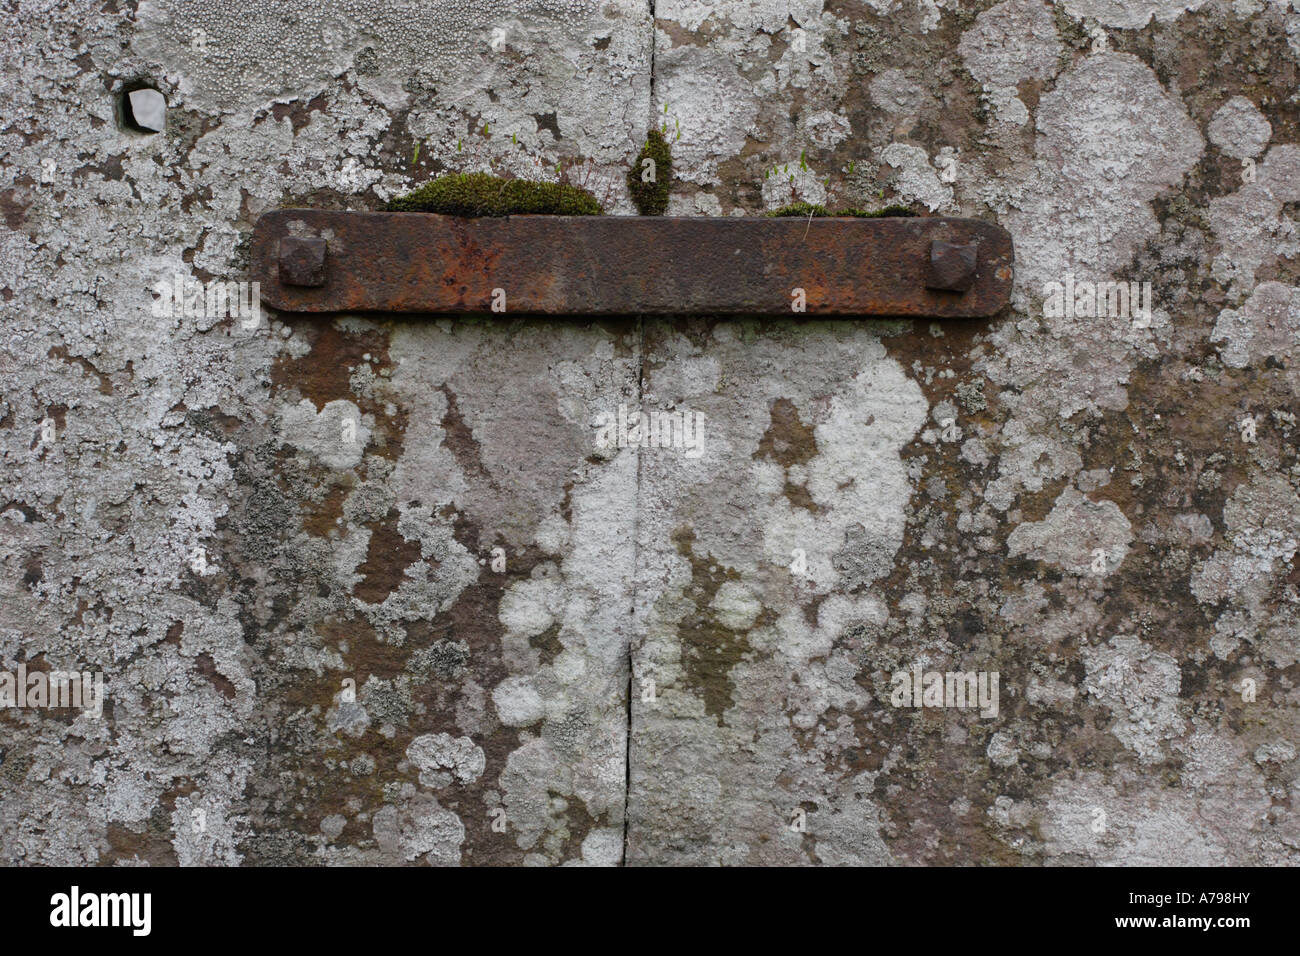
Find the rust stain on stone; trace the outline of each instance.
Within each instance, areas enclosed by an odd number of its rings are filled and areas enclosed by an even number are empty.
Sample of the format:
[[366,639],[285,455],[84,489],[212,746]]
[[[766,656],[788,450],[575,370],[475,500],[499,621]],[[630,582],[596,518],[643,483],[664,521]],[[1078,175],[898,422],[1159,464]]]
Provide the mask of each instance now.
[[422,558],[419,541],[407,541],[398,530],[398,512],[391,508],[384,521],[366,525],[372,529],[366,560],[356,569],[364,578],[353,588],[353,594],[363,601],[373,604],[380,603],[390,594],[398,589],[405,578],[405,569]]
[[751,650],[746,634],[723,625],[710,606],[722,584],[729,580],[739,580],[741,574],[694,553],[695,532],[685,526],[674,533],[673,540],[679,553],[689,560],[691,567],[691,580],[685,595],[693,607],[676,626],[682,652],[682,665],[688,679],[687,690],[702,699],[707,713],[721,726],[725,712],[733,706],[734,684],[730,676],[730,670],[747,657]]
[[210,654],[204,652],[197,655],[195,659],[195,665],[198,672],[211,682],[216,689],[227,699],[233,699],[238,695],[234,684],[217,670],[214,659]]
[[366,354],[377,367],[389,366],[387,336],[383,331],[352,332],[341,329],[334,323],[294,323],[294,334],[305,338],[311,346],[310,351],[300,357],[280,356],[273,367],[272,377],[273,385],[280,389],[295,388],[319,407],[340,399],[355,400],[350,380],[355,366],[367,362]]
[[[814,427],[803,423],[793,402],[786,398],[777,398],[770,405],[770,425],[761,438],[757,449],[751,457],[773,461],[786,469],[812,461],[818,453]],[[823,509],[814,502],[806,486],[794,483],[787,478],[784,485],[783,492],[792,505],[816,514]]]
[[752,457],[756,459],[768,459],[786,468],[796,465],[805,465],[816,457],[818,450],[814,428],[803,423],[793,402],[786,398],[777,398],[770,404],[770,423]]
[[326,537],[339,530],[345,502],[352,489],[348,484],[340,482],[329,489],[319,501],[304,502],[303,508],[302,529],[315,537]]
[[54,346],[47,353],[50,358],[57,358],[69,364],[78,366],[85,372],[98,380],[97,389],[100,394],[109,395],[114,394],[111,379],[83,357],[72,355],[65,346]]
[[489,477],[482,463],[479,444],[473,437],[472,429],[465,420],[460,410],[456,394],[444,383],[439,389],[445,396],[447,401],[447,408],[440,422],[444,432],[443,445],[451,451],[458,465],[467,477],[471,476],[488,480]]

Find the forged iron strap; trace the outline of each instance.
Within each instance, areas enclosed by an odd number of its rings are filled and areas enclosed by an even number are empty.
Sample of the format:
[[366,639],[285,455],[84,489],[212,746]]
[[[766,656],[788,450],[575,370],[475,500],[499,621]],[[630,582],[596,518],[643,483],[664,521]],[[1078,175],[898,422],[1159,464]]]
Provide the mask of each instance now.
[[805,314],[815,316],[981,317],[996,313],[1008,302],[1013,280],[1013,247],[1009,232],[993,223],[962,218],[708,218],[519,216],[469,219],[422,213],[380,213],[286,209],[264,214],[254,229],[251,278],[259,282],[264,303],[284,312],[386,312],[399,313],[498,312],[562,315]]

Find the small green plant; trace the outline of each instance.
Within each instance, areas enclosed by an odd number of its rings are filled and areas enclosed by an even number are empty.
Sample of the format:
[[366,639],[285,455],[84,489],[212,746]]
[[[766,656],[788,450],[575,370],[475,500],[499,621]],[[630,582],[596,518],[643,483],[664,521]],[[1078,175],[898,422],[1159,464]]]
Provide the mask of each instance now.
[[633,202],[642,216],[662,216],[666,210],[672,179],[672,160],[670,147],[659,129],[650,129],[647,134],[647,139],[627,175],[627,183]]
[[385,208],[390,211],[439,213],[452,216],[475,217],[533,214],[568,215],[600,215],[605,212],[594,196],[586,190],[566,183],[541,182],[500,177],[485,173],[448,174],[426,183],[415,190],[388,203]]
[[[666,102],[663,108],[665,119],[660,127],[661,136],[668,137],[668,123],[667,118],[669,110]],[[672,141],[680,141],[681,137],[680,122],[680,118],[674,118],[675,135]]]

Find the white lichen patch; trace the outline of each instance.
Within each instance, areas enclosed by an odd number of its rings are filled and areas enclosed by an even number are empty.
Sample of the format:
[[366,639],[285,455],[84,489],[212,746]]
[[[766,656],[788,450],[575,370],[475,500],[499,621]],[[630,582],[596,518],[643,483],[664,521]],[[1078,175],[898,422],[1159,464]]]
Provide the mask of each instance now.
[[1055,75],[1062,49],[1050,6],[1040,0],[1006,0],[982,12],[976,19],[974,27],[964,32],[958,48],[967,69],[983,85],[985,93],[1000,118],[1021,126],[1030,119],[1028,109],[1018,97],[1017,85],[1024,80],[1043,80]]
[[1263,655],[1283,668],[1300,660],[1300,627],[1293,613],[1272,611],[1266,603],[1280,576],[1294,559],[1300,544],[1300,495],[1292,482],[1282,475],[1258,472],[1234,491],[1223,508],[1226,543],[1192,570],[1191,591],[1199,603],[1211,606],[1228,600],[1228,609],[1217,619],[1212,647],[1215,654],[1226,659],[1243,642],[1257,646]]
[[412,797],[403,801],[401,805],[391,804],[385,806],[374,814],[373,831],[376,842],[391,862],[412,862],[422,857],[429,865],[458,865],[461,859],[461,846],[465,838],[464,824],[455,813],[442,807],[431,797]]
[[1107,708],[1114,718],[1109,730],[1126,748],[1134,752],[1143,763],[1156,762],[1164,756],[1164,742],[1181,735],[1185,728],[1179,697],[1181,675],[1178,662],[1166,653],[1155,650],[1136,637],[1121,635],[1112,638],[1105,646],[1083,648],[1082,654],[1086,669],[1084,689],[1089,696]]
[[1254,180],[1244,168],[1240,188],[1234,192],[1212,199],[1208,205],[1208,218],[1220,248],[1210,267],[1216,280],[1229,286],[1236,295],[1244,296],[1253,290],[1257,273],[1265,266],[1300,253],[1300,236],[1295,218],[1287,214],[1285,206],[1300,198],[1300,148],[1287,144],[1272,147],[1254,170]]
[[882,160],[892,172],[895,179],[894,187],[899,195],[910,201],[922,203],[932,211],[943,209],[952,203],[953,189],[941,182],[937,169],[932,165],[925,149],[901,143],[894,143],[885,148],[881,155]]
[[1042,521],[1021,523],[1011,531],[1007,539],[1008,553],[1046,562],[1076,575],[1111,573],[1121,567],[1133,539],[1131,524],[1114,502],[1106,500],[1094,501],[1072,488],[1066,488],[1057,499],[1051,511]]
[[1234,96],[1225,102],[1214,114],[1210,121],[1207,131],[1210,141],[1226,154],[1239,159],[1258,156],[1268,144],[1272,134],[1272,126],[1252,101],[1243,96]]
[[1208,0],[1065,0],[1065,9],[1076,18],[1091,18],[1106,26],[1127,29],[1143,27],[1153,19],[1163,22],[1173,21],[1185,13],[1198,10]]
[[369,440],[371,430],[355,404],[347,400],[334,400],[318,410],[308,398],[299,403],[284,409],[280,418],[284,440],[299,450],[315,458],[327,467],[340,470],[355,467],[359,462]]
[[1226,309],[1220,313],[1210,336],[1211,342],[1220,343],[1218,350],[1225,364],[1238,369],[1263,363],[1271,358],[1280,360],[1286,370],[1286,378],[1295,394],[1300,394],[1300,363],[1296,359],[1300,352],[1300,289],[1279,282],[1267,281],[1257,285],[1247,301],[1238,309]]
[[440,789],[448,786],[454,781],[463,784],[473,782],[483,773],[486,763],[485,753],[468,737],[452,737],[449,733],[421,735],[413,740],[406,750],[406,757],[418,768],[420,784],[433,789]]

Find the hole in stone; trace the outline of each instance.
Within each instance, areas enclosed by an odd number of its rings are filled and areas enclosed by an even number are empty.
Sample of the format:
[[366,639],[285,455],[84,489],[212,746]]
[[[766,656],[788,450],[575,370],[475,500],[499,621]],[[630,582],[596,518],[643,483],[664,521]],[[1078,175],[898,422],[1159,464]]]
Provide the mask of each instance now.
[[119,110],[123,127],[140,133],[151,134],[162,132],[165,128],[166,99],[162,93],[146,82],[135,82],[125,86],[119,96]]

